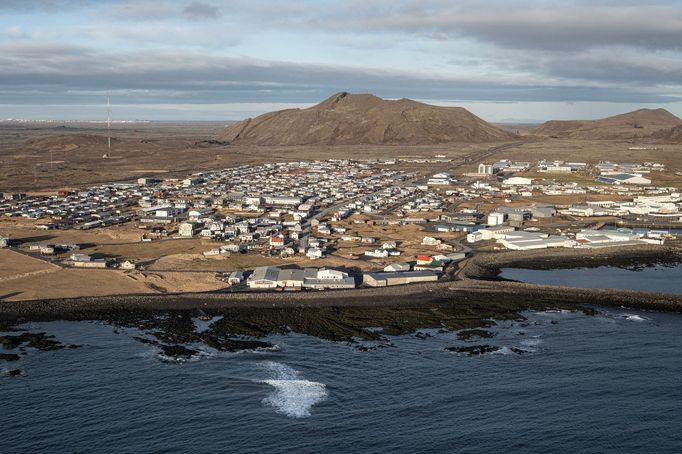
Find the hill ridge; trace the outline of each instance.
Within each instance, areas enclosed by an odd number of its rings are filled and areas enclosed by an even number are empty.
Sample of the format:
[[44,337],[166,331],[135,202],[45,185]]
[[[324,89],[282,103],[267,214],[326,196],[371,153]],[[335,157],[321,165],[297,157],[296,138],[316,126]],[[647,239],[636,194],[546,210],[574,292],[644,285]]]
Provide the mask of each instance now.
[[515,139],[516,135],[488,123],[461,107],[439,107],[408,99],[386,100],[371,94],[353,94],[343,91],[334,94],[316,105],[305,109],[288,109],[266,113],[255,118],[249,118],[227,127],[219,137],[233,143],[245,143],[257,145],[352,145],[370,144],[400,144],[415,145],[457,142],[491,142]]
[[532,130],[535,135],[563,138],[584,139],[632,139],[649,137],[658,131],[669,129],[682,124],[682,119],[662,108],[650,109],[645,108],[596,120],[552,120],[544,123]]

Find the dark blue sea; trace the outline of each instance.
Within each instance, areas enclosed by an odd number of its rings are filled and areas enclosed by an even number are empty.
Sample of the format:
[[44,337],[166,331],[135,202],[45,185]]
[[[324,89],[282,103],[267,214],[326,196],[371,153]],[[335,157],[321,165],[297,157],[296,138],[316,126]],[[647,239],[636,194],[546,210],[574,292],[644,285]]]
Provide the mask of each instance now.
[[539,284],[559,285],[582,288],[612,288],[682,294],[682,264],[660,264],[627,268],[604,266],[593,268],[556,269],[542,270],[511,268],[502,269],[501,277],[508,279]]
[[[182,363],[164,361],[155,347],[134,341],[135,329],[121,330],[99,322],[51,322],[28,325],[32,332],[40,330],[53,334],[62,342],[80,344],[84,347],[50,352],[31,351],[18,362],[0,364],[0,368],[20,367],[26,376],[0,378],[0,453],[430,453],[682,453],[682,315],[606,309],[597,317],[573,312],[526,312],[527,321],[497,323],[495,338],[468,342],[457,339],[456,333],[436,333],[422,340],[412,335],[390,338],[384,348],[363,352],[344,342],[331,342],[295,333],[269,338],[280,348],[275,351],[224,353],[204,349],[204,356]],[[499,345],[497,352],[474,356],[444,351],[445,347],[479,344]]]

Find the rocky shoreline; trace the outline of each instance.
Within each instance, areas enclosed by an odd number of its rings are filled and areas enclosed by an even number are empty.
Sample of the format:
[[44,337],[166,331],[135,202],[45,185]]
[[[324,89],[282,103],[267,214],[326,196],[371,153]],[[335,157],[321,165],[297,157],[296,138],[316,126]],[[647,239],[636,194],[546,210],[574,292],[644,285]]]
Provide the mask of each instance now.
[[505,294],[504,301],[514,304],[530,300],[547,305],[572,303],[578,305],[591,304],[609,306],[625,305],[645,309],[682,311],[682,295],[674,295],[616,289],[584,289],[514,282],[499,278],[500,269],[506,267],[541,269],[610,266],[638,266],[657,263],[677,263],[682,261],[682,249],[656,246],[633,246],[590,250],[566,249],[514,252],[480,253],[462,262],[454,280],[391,287],[317,292],[249,292],[150,294],[137,294],[45,300],[33,300],[9,302],[0,302],[0,327],[20,321],[102,319],[107,313],[126,312],[141,312],[233,309],[356,307],[404,307],[427,306],[435,302],[456,304],[466,302],[484,304]]
[[[297,332],[324,339],[354,343],[359,349],[361,340],[385,340],[386,336],[412,334],[425,327],[451,331],[490,327],[498,320],[521,319],[523,310],[569,309],[593,313],[594,306],[612,306],[646,310],[682,312],[682,295],[642,292],[614,289],[580,289],[500,280],[497,276],[501,267],[534,267],[624,265],[680,261],[680,249],[639,246],[625,249],[539,251],[478,254],[461,264],[455,280],[396,287],[319,292],[277,293],[268,292],[146,295],[130,295],[0,303],[0,330],[29,321],[72,320],[102,320],[114,325],[139,328],[153,335],[166,350],[187,356],[192,353],[177,346],[192,343],[200,343],[217,349],[230,351],[271,347],[256,339],[278,333]],[[197,317],[217,318],[206,331],[198,333],[192,320]]]

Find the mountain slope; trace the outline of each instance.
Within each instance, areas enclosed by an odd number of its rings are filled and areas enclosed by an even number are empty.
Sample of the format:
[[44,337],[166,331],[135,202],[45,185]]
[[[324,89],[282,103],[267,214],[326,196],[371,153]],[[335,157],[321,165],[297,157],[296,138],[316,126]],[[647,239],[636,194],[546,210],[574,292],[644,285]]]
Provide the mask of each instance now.
[[679,125],[672,128],[660,130],[654,133],[651,137],[657,141],[671,143],[682,143],[682,125]]
[[291,109],[267,113],[253,119],[248,119],[227,127],[220,138],[231,142],[258,145],[347,145],[370,144],[434,144],[452,142],[488,142],[514,139],[516,135],[491,125],[460,107],[439,107],[404,99],[393,101],[385,100],[369,94],[355,95],[343,92],[334,95],[317,105],[306,109]]
[[549,121],[532,130],[532,134],[562,138],[587,139],[628,139],[648,137],[654,132],[675,127],[682,124],[682,120],[664,109],[642,109],[598,120]]

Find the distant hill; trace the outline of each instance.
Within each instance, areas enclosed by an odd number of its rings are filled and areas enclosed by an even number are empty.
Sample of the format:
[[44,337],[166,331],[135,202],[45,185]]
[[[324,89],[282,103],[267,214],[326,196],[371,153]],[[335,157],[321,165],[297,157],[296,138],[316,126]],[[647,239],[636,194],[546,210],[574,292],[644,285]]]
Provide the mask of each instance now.
[[[51,135],[46,137],[29,140],[26,144],[26,147],[38,151],[68,152],[81,148],[104,149],[107,145],[107,137],[98,135],[84,134],[62,134],[58,135]],[[112,138],[112,146],[117,140]]]
[[488,123],[462,108],[433,106],[406,99],[394,100],[385,100],[370,94],[356,95],[343,92],[334,95],[317,105],[306,109],[291,109],[267,113],[252,119],[248,119],[227,127],[218,138],[238,144],[294,146],[298,145],[348,145],[371,144],[402,144],[413,145],[455,142],[489,142],[513,139],[516,135]]
[[536,135],[563,138],[586,139],[631,139],[648,137],[660,130],[669,129],[682,124],[682,120],[665,109],[641,109],[635,111],[598,120],[549,121],[531,130],[530,133]]

